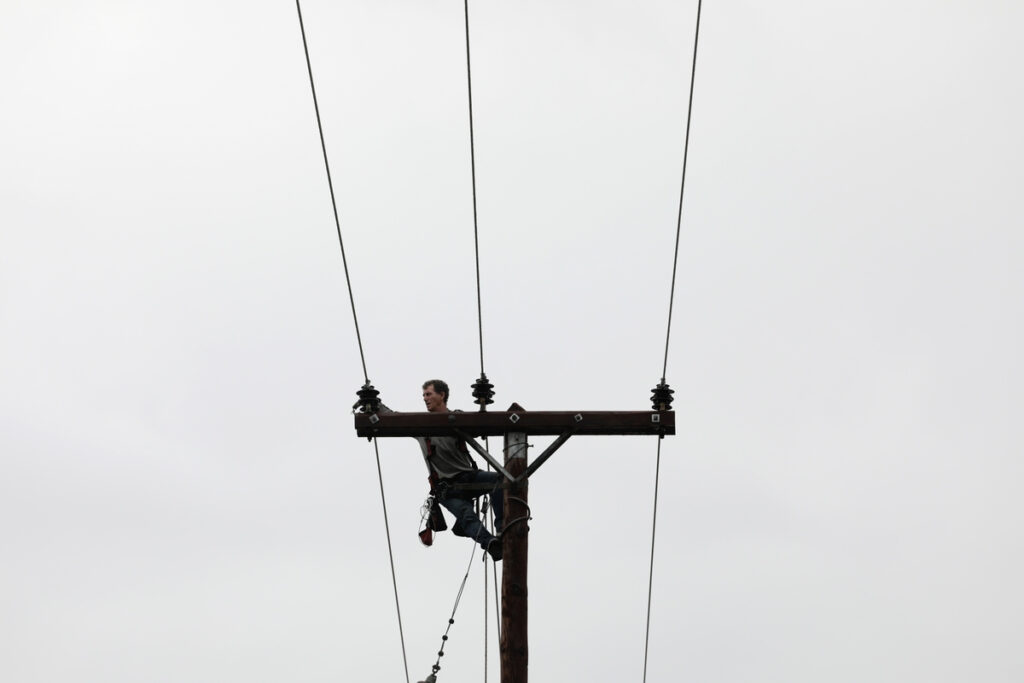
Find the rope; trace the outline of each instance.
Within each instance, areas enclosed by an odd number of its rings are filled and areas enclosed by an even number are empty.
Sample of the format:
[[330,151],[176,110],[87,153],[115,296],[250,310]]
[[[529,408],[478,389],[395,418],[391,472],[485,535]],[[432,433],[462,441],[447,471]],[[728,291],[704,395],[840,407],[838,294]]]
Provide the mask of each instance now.
[[666,375],[673,307],[681,229],[682,212],[686,173],[692,111],[697,52],[699,33],[701,9],[701,0],[698,0],[697,13],[689,95],[689,100],[686,123],[681,185],[677,221],[677,225],[673,263],[664,358],[662,376],[662,382],[664,383]]
[[469,114],[470,148],[471,154],[471,173],[473,208],[474,240],[476,271],[476,281],[480,362],[481,375],[484,375],[484,362],[480,273],[477,200],[475,169],[475,153],[473,115],[471,66],[470,51],[470,35],[468,11],[468,0],[464,0],[465,31],[466,41],[467,79]]
[[653,579],[654,557],[658,494],[658,485],[660,469],[660,452],[661,440],[659,437],[657,449],[656,470],[654,494],[654,506],[652,523],[651,546],[651,554],[649,576],[645,638],[644,663],[643,676],[642,681],[646,681],[650,625]]
[[454,624],[454,617],[460,603],[469,574],[471,570],[476,550],[476,544],[474,543],[468,566],[459,588],[446,630],[442,636],[442,643],[438,653],[438,657],[435,663],[432,667],[432,673],[437,674],[441,667],[439,663],[444,654],[444,648],[448,640],[448,634],[452,625]]
[[384,490],[381,466],[377,438],[373,438],[380,488],[383,513],[388,547],[389,559],[391,570],[400,637],[406,681],[409,683],[409,676],[400,609],[398,590],[392,548]]
[[486,554],[485,552],[485,561],[482,568],[483,572],[483,580],[484,596],[483,603],[484,613],[483,617],[484,629],[484,671],[483,682],[487,683],[488,679],[489,634],[488,631],[489,605],[488,584]]
[[[501,630],[500,593],[498,589],[497,578],[497,564],[492,562],[492,567],[494,588],[496,626],[496,631],[500,644]],[[497,532],[502,532],[505,530],[497,530],[494,525],[494,506],[499,505],[504,506],[504,489],[496,502],[490,499],[490,506],[488,512],[488,519],[489,527],[492,533],[497,536]],[[485,448],[489,449],[488,437],[484,437]],[[491,470],[489,462],[487,466],[489,472]],[[486,563],[485,565],[485,584],[486,582]],[[486,603],[485,605],[485,623],[486,621]],[[485,659],[486,661],[487,652],[485,648]],[[487,598],[485,590],[485,604]],[[486,683],[486,671],[485,673],[485,683]]]
[[525,500],[516,496],[508,495],[508,499],[511,501],[516,501],[526,507],[526,515],[514,519],[505,524],[502,533],[507,532],[514,524],[532,520],[531,508]]
[[358,322],[349,270],[341,231],[337,205],[326,147],[323,128],[318,103],[305,30],[301,10],[300,1],[296,0],[296,5],[309,77],[317,123],[328,183],[334,219],[344,267],[345,276],[355,329],[363,373],[365,381],[369,383],[364,352]]
[[491,563],[493,575],[496,624],[496,633],[500,644],[501,637],[501,625],[500,602],[500,593],[498,589],[497,576],[497,563]]
[[[483,614],[484,632],[484,669],[483,682],[487,683],[488,679],[489,649],[489,630],[488,626],[489,610],[488,580],[487,571],[487,554],[484,552],[483,581],[484,595],[483,600],[484,616]],[[485,509],[484,522],[489,531],[493,534],[494,530],[493,521],[493,502],[488,494],[483,497]],[[489,449],[488,439],[485,435],[484,440],[484,445],[485,449]],[[491,471],[490,463],[487,463],[487,471]]]
[[[487,683],[488,679],[489,657],[489,629],[488,625],[489,611],[489,597],[487,567],[489,557],[486,552],[481,556],[484,561],[483,574],[484,597],[483,601],[484,613],[484,662],[483,683]],[[488,494],[481,498],[485,526],[497,539],[500,544],[501,540],[497,535],[493,522],[493,508],[494,502]],[[497,619],[497,632],[500,640],[500,612],[498,604],[499,596],[496,579],[496,562],[491,562],[495,578],[495,611]]]

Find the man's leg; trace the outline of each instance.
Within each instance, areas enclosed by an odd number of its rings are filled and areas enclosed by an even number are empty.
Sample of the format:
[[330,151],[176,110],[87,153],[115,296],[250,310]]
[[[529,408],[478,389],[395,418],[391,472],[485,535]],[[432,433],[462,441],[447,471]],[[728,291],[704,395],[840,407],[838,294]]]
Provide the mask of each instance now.
[[455,516],[456,524],[452,527],[453,532],[462,531],[459,535],[463,535],[471,538],[478,543],[485,549],[493,537],[484,527],[475,511],[472,499],[459,497],[457,493],[451,492],[440,503]]

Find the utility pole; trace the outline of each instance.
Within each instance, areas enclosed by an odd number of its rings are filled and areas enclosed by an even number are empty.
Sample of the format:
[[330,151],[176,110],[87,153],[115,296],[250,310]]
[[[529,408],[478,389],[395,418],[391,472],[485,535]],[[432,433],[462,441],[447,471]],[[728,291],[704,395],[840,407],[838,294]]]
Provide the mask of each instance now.
[[[675,434],[675,415],[671,410],[671,391],[664,382],[655,389],[654,411],[547,411],[529,412],[514,403],[507,412],[445,413],[377,413],[373,402],[378,392],[368,385],[359,393],[368,412],[355,414],[356,433],[362,437],[420,437],[459,436],[504,477],[505,497],[501,613],[501,683],[528,683],[527,588],[529,513],[527,492],[529,479],[558,448],[574,435],[654,435],[661,437]],[[553,435],[558,437],[531,463],[527,462],[527,436]],[[474,437],[503,436],[505,449],[503,462],[491,455]]]
[[[501,683],[526,683],[528,666],[528,590],[527,583],[529,518],[528,505],[528,479],[524,478],[518,483],[513,483],[506,489],[504,518],[506,531],[502,533],[503,551],[501,606],[501,640],[500,645]],[[505,435],[505,464],[509,474],[519,478],[527,469],[527,455],[528,447],[526,434],[521,432],[511,432]]]

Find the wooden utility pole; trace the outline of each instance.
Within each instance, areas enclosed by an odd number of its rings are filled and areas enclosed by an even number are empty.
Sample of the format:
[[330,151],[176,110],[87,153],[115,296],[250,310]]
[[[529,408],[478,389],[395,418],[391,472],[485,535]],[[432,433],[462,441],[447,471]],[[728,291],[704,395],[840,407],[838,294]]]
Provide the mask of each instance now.
[[[503,477],[506,491],[503,540],[501,661],[501,683],[528,683],[527,586],[529,514],[527,493],[529,479],[558,448],[573,435],[675,435],[675,415],[668,407],[671,397],[657,405],[661,410],[643,411],[550,411],[528,412],[514,403],[507,412],[445,413],[356,413],[355,418],[356,435],[364,437],[415,437],[460,436]],[[527,462],[527,436],[553,435],[558,437],[531,463]],[[505,456],[501,462],[484,449],[474,437],[504,436]]]
[[[526,683],[528,667],[528,590],[527,581],[529,520],[528,503],[528,479],[524,478],[518,483],[512,484],[506,489],[504,517],[506,531],[502,534],[503,556],[501,607],[501,638],[500,647],[501,669],[501,683]],[[526,434],[519,432],[510,432],[505,437],[505,462],[507,471],[516,478],[526,472],[528,447]]]

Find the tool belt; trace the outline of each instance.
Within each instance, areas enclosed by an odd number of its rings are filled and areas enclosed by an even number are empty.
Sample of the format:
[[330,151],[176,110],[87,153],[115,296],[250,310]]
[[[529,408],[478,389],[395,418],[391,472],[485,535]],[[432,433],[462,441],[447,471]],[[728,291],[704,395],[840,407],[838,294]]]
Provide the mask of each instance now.
[[[430,484],[429,511],[423,528],[419,533],[420,540],[424,545],[429,546],[433,544],[433,534],[448,529],[448,525],[442,512],[440,502],[451,496],[468,499],[476,498],[481,493],[488,492],[493,489],[493,484],[464,482],[460,480],[473,472],[464,472],[451,478],[445,479],[438,478],[435,473],[431,473],[427,480]],[[461,526],[457,520],[452,530],[456,535],[462,536],[466,535],[461,530]]]
[[447,529],[447,524],[443,515],[439,502],[447,496],[448,482],[438,479],[435,474],[431,474],[427,479],[430,484],[431,506],[430,513],[426,525],[428,529],[439,532]]
[[[429,463],[435,452],[435,447],[429,438],[425,440],[428,453],[428,466],[429,472],[428,481],[430,485],[430,510],[425,523],[425,528],[419,532],[421,542],[428,547],[433,543],[433,533],[446,530],[448,526],[441,510],[440,501],[445,500],[449,495],[468,498],[474,497],[472,490],[484,490],[491,487],[460,481],[466,474],[472,474],[472,472],[464,472],[447,479],[440,479],[433,470]],[[458,448],[468,456],[468,451],[465,443],[460,441]],[[458,523],[452,532],[457,532],[459,527]],[[476,463],[470,458],[475,471]]]

